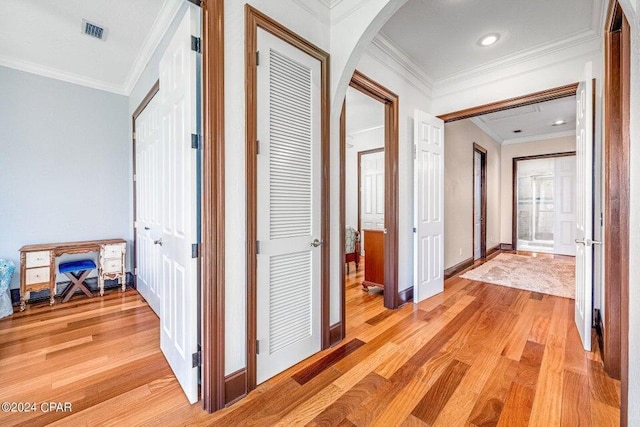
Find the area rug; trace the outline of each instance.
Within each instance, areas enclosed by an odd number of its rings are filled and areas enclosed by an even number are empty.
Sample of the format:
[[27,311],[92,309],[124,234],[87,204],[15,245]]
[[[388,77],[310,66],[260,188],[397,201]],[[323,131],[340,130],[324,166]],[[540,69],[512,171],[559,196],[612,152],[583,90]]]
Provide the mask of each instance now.
[[466,279],[553,295],[575,299],[575,259],[535,257],[511,254],[499,254],[498,256],[461,276]]

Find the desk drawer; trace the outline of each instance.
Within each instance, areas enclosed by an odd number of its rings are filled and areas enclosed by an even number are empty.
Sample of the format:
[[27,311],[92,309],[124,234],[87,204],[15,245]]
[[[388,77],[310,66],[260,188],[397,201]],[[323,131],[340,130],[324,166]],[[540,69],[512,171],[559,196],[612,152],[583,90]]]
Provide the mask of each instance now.
[[50,264],[50,251],[40,251],[38,252],[26,252],[26,268],[38,267],[49,266]]
[[26,285],[48,282],[50,281],[50,267],[43,267],[37,268],[27,269],[25,275],[26,275],[25,280]]
[[116,258],[121,256],[123,251],[123,245],[119,244],[115,244],[111,245],[106,245],[104,246],[103,255],[104,258]]
[[106,273],[118,273],[122,271],[122,263],[121,259],[106,259],[105,261],[104,259],[103,272]]

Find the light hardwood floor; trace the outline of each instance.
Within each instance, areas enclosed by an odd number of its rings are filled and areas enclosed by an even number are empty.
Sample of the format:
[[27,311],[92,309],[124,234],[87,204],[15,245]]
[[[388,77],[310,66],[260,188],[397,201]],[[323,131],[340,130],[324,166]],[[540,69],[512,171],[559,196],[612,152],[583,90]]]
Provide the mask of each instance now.
[[[362,269],[357,274],[352,271],[347,282],[348,336],[339,346],[320,353],[259,386],[247,398],[216,414],[205,414],[198,404],[189,406],[159,349],[159,323],[157,317],[135,291],[113,292],[102,298],[74,298],[67,304],[35,306],[0,322],[0,402],[37,402],[38,411],[26,413],[0,413],[0,425],[147,425],[152,426],[197,425],[237,426],[241,425],[444,426],[619,426],[620,384],[604,374],[597,352],[583,352],[573,322],[573,300],[469,281],[458,277],[447,280],[444,293],[414,306],[410,304],[392,312],[382,307],[382,296],[361,291]],[[71,402],[73,412],[41,412],[40,402]]]

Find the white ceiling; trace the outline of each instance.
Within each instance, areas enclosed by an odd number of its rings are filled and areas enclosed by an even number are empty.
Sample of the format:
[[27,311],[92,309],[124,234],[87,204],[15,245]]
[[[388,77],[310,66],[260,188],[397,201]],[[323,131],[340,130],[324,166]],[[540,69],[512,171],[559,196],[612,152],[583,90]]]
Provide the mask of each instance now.
[[[539,49],[555,47],[578,38],[593,37],[602,19],[602,0],[409,0],[384,26],[381,33],[409,57],[433,80],[443,79],[488,63]],[[497,43],[489,47],[478,46],[479,38],[490,33],[498,33],[502,36]]]
[[[0,5],[0,64],[110,91],[127,94],[134,85],[181,4],[183,0],[131,0],[118,2],[99,0],[1,0]],[[82,18],[108,28],[107,39],[103,41],[84,35],[81,31]]]
[[[576,97],[574,96],[506,110],[475,117],[471,120],[486,133],[499,143],[504,144],[527,142],[565,136],[575,135],[576,123]],[[551,125],[558,120],[565,120],[566,124],[555,126]],[[516,134],[514,130],[522,130]]]
[[370,130],[378,129],[384,125],[384,104],[381,103],[355,89],[348,87],[346,97],[346,133],[350,136]]

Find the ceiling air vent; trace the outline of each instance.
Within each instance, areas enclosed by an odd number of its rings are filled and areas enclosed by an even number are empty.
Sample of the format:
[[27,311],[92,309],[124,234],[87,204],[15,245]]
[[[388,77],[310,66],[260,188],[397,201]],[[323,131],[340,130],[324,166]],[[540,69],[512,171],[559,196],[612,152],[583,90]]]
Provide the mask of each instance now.
[[90,22],[83,18],[82,23],[82,32],[87,35],[101,40],[105,40],[108,32],[108,29],[100,26],[94,23]]

